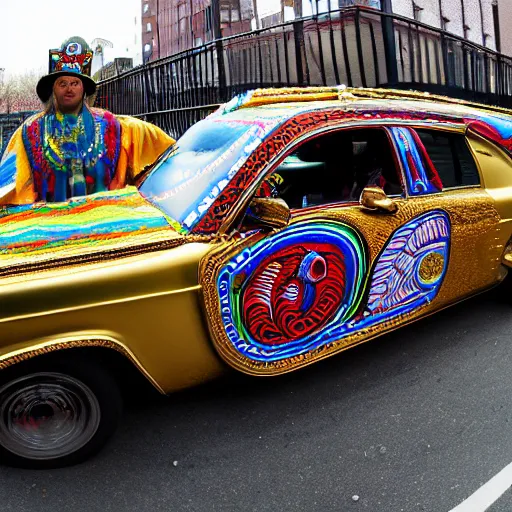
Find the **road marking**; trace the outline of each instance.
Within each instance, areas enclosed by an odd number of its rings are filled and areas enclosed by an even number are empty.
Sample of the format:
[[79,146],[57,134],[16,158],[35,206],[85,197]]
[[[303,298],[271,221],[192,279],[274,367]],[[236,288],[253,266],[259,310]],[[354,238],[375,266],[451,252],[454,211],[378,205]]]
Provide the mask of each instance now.
[[486,510],[506,492],[512,485],[512,463],[507,466],[463,502],[451,510],[450,512],[483,512]]

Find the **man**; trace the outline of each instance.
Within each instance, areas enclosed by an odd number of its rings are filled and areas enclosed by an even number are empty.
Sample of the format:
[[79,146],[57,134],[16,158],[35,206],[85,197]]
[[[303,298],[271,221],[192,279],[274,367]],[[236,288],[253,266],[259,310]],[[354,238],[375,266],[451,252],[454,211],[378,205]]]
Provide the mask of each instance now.
[[154,125],[128,116],[116,116],[107,111],[92,107],[97,84],[89,77],[93,53],[83,38],[73,37],[63,43],[59,50],[50,50],[50,66],[49,74],[41,78],[37,85],[36,91],[44,106],[44,110],[25,121],[10,140],[0,164],[0,205],[13,204],[28,204],[40,201],[52,202],[65,201],[71,197],[122,188],[135,180],[138,174],[175,141]]

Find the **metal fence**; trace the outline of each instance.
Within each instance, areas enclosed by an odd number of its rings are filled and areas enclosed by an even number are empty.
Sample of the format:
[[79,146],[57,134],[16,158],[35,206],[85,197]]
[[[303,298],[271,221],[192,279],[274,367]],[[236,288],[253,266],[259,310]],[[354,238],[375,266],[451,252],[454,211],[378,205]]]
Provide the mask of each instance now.
[[18,113],[4,114],[0,113],[0,160],[11,137],[14,132],[22,122],[35,112],[16,112]]
[[190,126],[239,92],[260,87],[304,86],[345,84],[349,86],[402,88],[423,90],[512,108],[512,59],[448,33],[410,19],[365,8],[347,8],[253,32],[222,39],[137,68],[121,76],[100,83],[97,104],[116,113],[135,115],[153,122],[175,136],[179,136]]
[[[410,19],[365,8],[351,7],[219,40],[134,69],[122,75],[100,82],[96,104],[117,114],[135,115],[155,123],[177,138],[193,124],[238,93],[260,87],[307,86],[344,84],[348,86],[387,87],[422,90],[512,108],[512,59],[448,33]],[[8,119],[0,117],[1,142],[0,155],[13,128],[27,116],[22,113]]]

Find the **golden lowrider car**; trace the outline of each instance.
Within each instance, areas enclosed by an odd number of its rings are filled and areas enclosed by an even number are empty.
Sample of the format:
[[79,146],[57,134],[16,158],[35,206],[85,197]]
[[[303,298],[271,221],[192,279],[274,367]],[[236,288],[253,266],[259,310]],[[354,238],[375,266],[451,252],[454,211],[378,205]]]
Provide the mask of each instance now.
[[162,393],[169,393],[212,379],[230,367],[254,376],[272,376],[295,370],[425,316],[502,282],[512,261],[512,117],[505,110],[416,93],[387,90],[332,88],[257,90],[237,97],[194,126],[149,169],[137,187],[73,199],[66,203],[3,207],[0,212],[0,460],[33,467],[59,466],[81,461],[100,448],[115,428],[121,409],[117,370],[125,360]]

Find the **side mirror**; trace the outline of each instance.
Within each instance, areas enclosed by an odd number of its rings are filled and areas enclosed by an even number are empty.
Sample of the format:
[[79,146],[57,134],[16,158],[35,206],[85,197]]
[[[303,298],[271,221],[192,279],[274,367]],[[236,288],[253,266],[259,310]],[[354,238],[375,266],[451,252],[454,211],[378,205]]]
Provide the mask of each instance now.
[[290,210],[285,201],[279,198],[253,198],[250,204],[247,212],[247,216],[258,224],[273,228],[282,228],[288,225],[290,217]]
[[394,213],[398,210],[398,206],[394,200],[388,197],[384,191],[379,187],[373,186],[364,188],[360,197],[360,204],[365,208],[375,211],[381,211],[389,213]]

